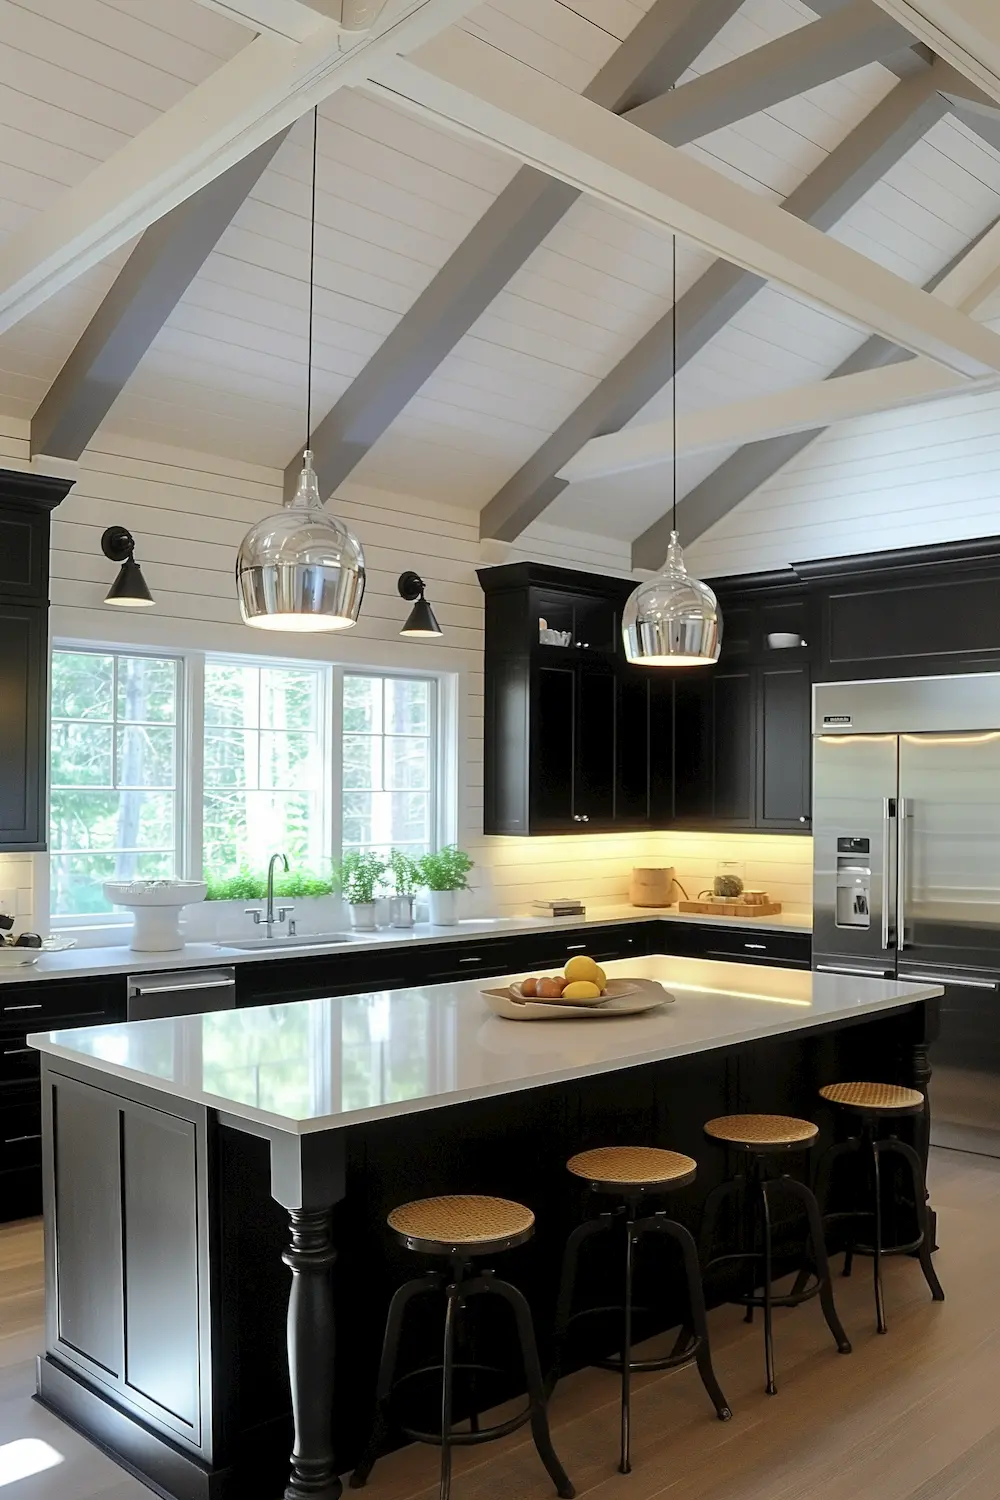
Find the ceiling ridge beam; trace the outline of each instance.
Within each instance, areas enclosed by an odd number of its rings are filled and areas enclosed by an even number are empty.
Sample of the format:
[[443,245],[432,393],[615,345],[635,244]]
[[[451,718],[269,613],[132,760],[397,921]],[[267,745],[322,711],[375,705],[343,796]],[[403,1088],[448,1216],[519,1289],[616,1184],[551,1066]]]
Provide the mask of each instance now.
[[912,45],[913,37],[870,0],[851,0],[839,10],[783,35],[629,111],[626,118],[670,145],[680,146],[898,52]]
[[142,358],[226,230],[288,133],[290,126],[165,215],[144,232],[32,418],[30,430],[30,453],[78,460]]
[[[558,472],[591,438],[623,428],[670,380],[673,366],[673,310],[667,311],[484,508],[481,517],[481,537],[513,541],[566,487]],[[891,91],[784,201],[782,209],[818,229],[829,230],[948,110],[933,84],[933,68],[895,84]],[[683,368],[752,298],[765,283],[764,278],[720,258],[677,300],[677,369]]]
[[[826,424],[803,431],[747,442],[683,497],[678,504],[678,526],[684,546],[691,543],[777,474],[829,428]],[[925,289],[972,316],[1000,284],[1000,220],[994,220],[925,284]],[[834,381],[903,362],[943,374],[932,362],[917,358],[875,335],[847,357],[826,379]],[[667,513],[644,531],[632,544],[632,568],[656,570],[665,557],[673,519]]]
[[[429,283],[312,434],[312,450],[322,495],[331,496],[580,196],[580,190],[530,166],[522,167]],[[627,111],[668,90],[737,10],[743,0],[656,0],[584,91],[585,97],[613,112]],[[285,468],[285,496],[293,495],[301,465],[301,449]]]

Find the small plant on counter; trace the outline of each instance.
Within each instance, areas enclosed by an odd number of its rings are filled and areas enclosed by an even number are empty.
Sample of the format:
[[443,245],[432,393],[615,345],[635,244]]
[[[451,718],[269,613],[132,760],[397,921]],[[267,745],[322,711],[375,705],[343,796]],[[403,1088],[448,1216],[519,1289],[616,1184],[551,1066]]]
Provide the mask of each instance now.
[[437,851],[423,856],[419,863],[419,881],[429,892],[430,920],[434,925],[452,925],[457,922],[456,901],[457,892],[468,888],[468,874],[474,865],[473,860],[456,845],[448,845]]
[[340,891],[350,910],[352,923],[355,927],[370,930],[375,928],[375,904],[376,894],[386,870],[386,862],[373,851],[355,851],[344,854],[337,871],[337,881]]
[[[208,873],[204,876],[207,887],[206,901],[224,901],[229,900],[250,901],[264,899],[267,883],[265,874],[243,868],[235,875],[223,877]],[[309,871],[293,871],[275,878],[275,894],[283,897],[300,899],[327,896],[335,889],[332,877],[318,875]]]
[[419,881],[419,865],[402,851],[393,848],[390,852],[385,879],[394,891],[390,904],[392,927],[411,928],[414,921],[414,897]]
[[385,873],[396,897],[413,897],[416,891],[420,880],[420,865],[400,850],[391,849]]
[[420,882],[429,892],[451,892],[468,889],[468,874],[474,866],[474,861],[456,845],[448,845],[434,853],[423,856],[418,865]]

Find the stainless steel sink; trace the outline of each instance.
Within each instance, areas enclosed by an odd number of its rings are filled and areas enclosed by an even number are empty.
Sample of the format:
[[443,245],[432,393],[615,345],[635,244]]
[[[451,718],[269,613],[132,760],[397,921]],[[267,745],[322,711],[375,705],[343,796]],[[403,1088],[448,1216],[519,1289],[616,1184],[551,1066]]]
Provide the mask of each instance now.
[[255,951],[275,949],[299,949],[348,944],[356,940],[356,934],[348,932],[317,934],[278,934],[269,938],[265,936],[243,940],[233,940],[217,943],[216,947],[239,951]]

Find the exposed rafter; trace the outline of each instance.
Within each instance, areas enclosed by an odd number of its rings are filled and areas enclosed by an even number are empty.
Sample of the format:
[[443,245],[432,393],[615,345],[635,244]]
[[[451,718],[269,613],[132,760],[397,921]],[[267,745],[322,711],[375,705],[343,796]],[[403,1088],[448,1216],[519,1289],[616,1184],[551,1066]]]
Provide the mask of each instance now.
[[[312,446],[322,494],[329,495],[341,484],[580,195],[578,190],[530,167],[521,168],[393,330],[313,434]],[[739,7],[743,0],[657,0],[585,90],[585,97],[613,112],[629,112],[668,90]],[[301,452],[290,461],[285,474],[286,493],[293,492],[301,467]]]
[[903,25],[941,57],[954,66],[987,94],[1000,102],[1000,9],[994,0],[876,0],[883,10]]
[[[682,457],[780,435],[806,431],[859,417],[976,391],[1000,388],[1000,376],[972,383],[923,358],[910,358],[888,376],[881,370],[869,370],[819,380],[786,390],[699,410],[680,417],[677,426],[677,455]],[[559,475],[573,484],[669,464],[673,455],[673,423],[668,418],[592,439]]]
[[68,283],[234,165],[340,87],[360,84],[383,53],[392,55],[419,45],[475,7],[477,0],[391,0],[368,33],[346,32],[337,21],[325,21],[301,43],[263,33],[23,228],[10,235],[0,248],[0,331],[5,330]]
[[[827,430],[824,424],[806,430],[747,443],[690,491],[680,502],[678,518],[682,541],[688,545],[763,485]],[[995,221],[928,282],[925,289],[971,316],[979,311],[1000,285],[1000,221]],[[904,351],[877,337],[868,340],[831,373],[828,383],[855,379],[861,372],[884,370],[887,365],[899,365],[898,371],[886,371],[881,378],[884,395],[893,390],[911,389],[923,379],[929,381],[941,377],[942,371],[930,361],[912,358]],[[654,523],[632,544],[632,567],[654,569],[662,565],[673,521],[667,514]]]
[[[672,312],[667,312],[487,505],[481,517],[481,535],[512,541],[566,487],[558,472],[591,438],[623,428],[669,380],[672,366]],[[946,106],[933,85],[929,70],[900,82],[785,201],[783,210],[821,229],[829,229],[945,112]],[[756,293],[763,284],[762,278],[720,259],[678,301],[678,369],[684,366]]]
[[132,373],[288,133],[284,131],[188,199],[145,231],[31,420],[30,454],[75,460],[80,457]]

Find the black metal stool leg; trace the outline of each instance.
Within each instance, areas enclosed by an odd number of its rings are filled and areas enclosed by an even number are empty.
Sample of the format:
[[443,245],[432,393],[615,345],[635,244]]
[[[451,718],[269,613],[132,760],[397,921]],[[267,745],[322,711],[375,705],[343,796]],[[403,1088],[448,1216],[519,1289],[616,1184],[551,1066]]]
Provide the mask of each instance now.
[[705,1200],[702,1212],[698,1241],[701,1263],[706,1266],[711,1259],[715,1235],[715,1227],[721,1208],[728,1198],[739,1192],[740,1188],[739,1180],[729,1179],[711,1190]]
[[882,1194],[879,1144],[871,1127],[866,1127],[867,1142],[870,1150],[873,1202],[873,1244],[872,1248],[873,1282],[876,1310],[877,1332],[884,1335],[887,1331],[882,1275],[882,1250],[883,1236],[882,1213]]
[[772,1242],[770,1208],[767,1181],[761,1178],[758,1183],[760,1197],[763,1241],[763,1299],[766,1378],[766,1393],[773,1396],[777,1393],[774,1369],[772,1290]]
[[610,1215],[602,1215],[599,1219],[587,1220],[575,1227],[568,1237],[564,1251],[553,1335],[554,1348],[551,1368],[546,1383],[546,1388],[550,1395],[561,1375],[566,1339],[571,1318],[580,1250],[585,1241],[597,1234],[609,1231],[615,1222]]
[[826,1322],[837,1344],[838,1351],[843,1354],[851,1353],[852,1347],[836,1311],[822,1221],[817,1200],[810,1189],[793,1178],[786,1176],[781,1179],[781,1186],[802,1202],[806,1212],[819,1284],[819,1297]]
[[546,1393],[541,1371],[530,1310],[522,1292],[508,1283],[489,1277],[489,1288],[504,1299],[514,1312],[523,1361],[530,1406],[530,1424],[536,1449],[562,1500],[572,1500],[576,1492],[555,1451],[549,1427],[546,1402]]
[[421,1280],[408,1282],[396,1290],[390,1302],[376,1390],[376,1406],[371,1435],[362,1461],[355,1468],[349,1480],[350,1488],[361,1488],[366,1484],[375,1463],[385,1450],[389,1435],[388,1406],[395,1374],[405,1309],[415,1297],[443,1289],[445,1279],[437,1273],[432,1273]]
[[945,1301],[945,1294],[937,1275],[933,1262],[928,1218],[926,1189],[924,1168],[918,1152],[908,1143],[894,1136],[880,1143],[880,1150],[895,1152],[908,1162],[913,1176],[917,1227],[922,1240],[917,1251],[920,1265],[934,1301]]
[[[757,1285],[756,1266],[757,1223],[759,1203],[758,1196],[759,1177],[758,1172],[758,1165],[754,1161],[752,1169],[742,1180],[743,1188],[743,1199],[741,1219],[741,1249],[749,1253],[746,1265],[747,1282],[745,1292],[748,1298],[755,1298]],[[748,1302],[744,1318],[745,1323],[752,1324],[754,1320],[754,1306]]]
[[460,1295],[456,1283],[451,1283],[447,1289],[447,1303],[444,1327],[442,1363],[441,1432],[440,1500],[449,1500],[451,1490],[452,1460],[451,1434],[452,1422],[455,1339],[455,1320]]
[[698,1249],[693,1237],[683,1225],[669,1219],[643,1220],[643,1227],[654,1225],[658,1231],[672,1237],[679,1246],[682,1254],[688,1296],[690,1326],[683,1324],[674,1346],[671,1357],[681,1354],[689,1345],[692,1333],[698,1343],[695,1358],[702,1382],[720,1420],[729,1420],[733,1414],[715,1374],[711,1356],[706,1312]]
[[635,1208],[633,1203],[628,1203],[625,1227],[625,1258],[623,1332],[621,1364],[621,1445],[619,1471],[623,1474],[631,1473],[630,1446],[632,1335],[632,1316],[635,1242]]

